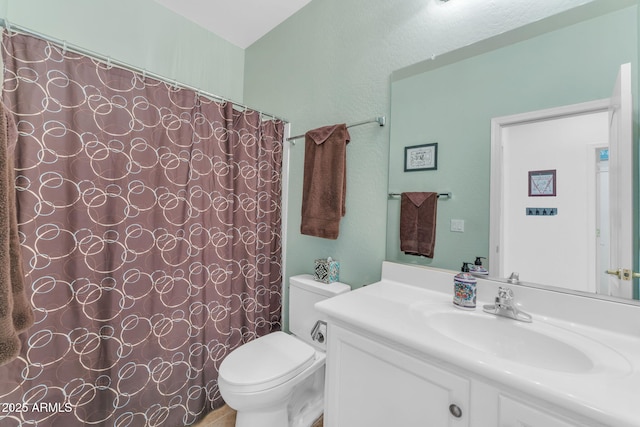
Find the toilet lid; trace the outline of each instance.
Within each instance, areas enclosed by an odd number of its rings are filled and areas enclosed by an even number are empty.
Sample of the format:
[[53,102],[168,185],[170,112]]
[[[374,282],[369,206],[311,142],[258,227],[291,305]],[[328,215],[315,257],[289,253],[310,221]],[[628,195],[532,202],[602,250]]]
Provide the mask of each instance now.
[[283,332],[274,332],[238,347],[223,360],[219,370],[219,375],[229,385],[248,391],[264,390],[281,384],[294,377],[311,365],[314,360],[315,350],[309,345]]

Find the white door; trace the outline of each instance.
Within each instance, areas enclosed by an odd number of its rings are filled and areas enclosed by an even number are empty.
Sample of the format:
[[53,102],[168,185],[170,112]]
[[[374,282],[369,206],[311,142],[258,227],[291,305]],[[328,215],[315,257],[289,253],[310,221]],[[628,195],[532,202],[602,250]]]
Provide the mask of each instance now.
[[633,286],[632,271],[634,263],[633,256],[633,157],[631,69],[630,64],[623,64],[620,69],[611,99],[609,110],[610,178],[610,231],[611,235],[610,258],[610,281],[610,294],[616,296],[627,298],[633,298]]

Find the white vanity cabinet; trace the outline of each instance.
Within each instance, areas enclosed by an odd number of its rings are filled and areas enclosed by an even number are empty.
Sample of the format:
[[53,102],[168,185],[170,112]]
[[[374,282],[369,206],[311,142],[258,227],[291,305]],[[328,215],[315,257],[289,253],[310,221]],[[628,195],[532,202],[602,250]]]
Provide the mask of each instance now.
[[523,426],[540,427],[578,427],[586,425],[580,424],[564,420],[541,409],[535,408],[506,396],[499,396],[499,422],[498,427],[519,427]]
[[[526,323],[478,310],[459,310],[452,305],[452,283],[455,272],[384,262],[381,281],[317,303],[316,308],[325,315],[328,322],[324,426],[332,427],[640,427],[640,332],[635,321],[640,315],[640,306],[620,304],[534,288],[518,287],[515,295],[524,310],[533,316],[533,322]],[[493,300],[505,283],[486,279],[478,279],[478,307]]]
[[332,355],[327,361],[325,427],[387,427],[391,426],[414,427],[469,427],[469,409],[470,380],[439,368],[359,334],[332,324],[329,332],[328,353]]
[[324,426],[329,427],[521,427],[581,427],[602,425],[582,420],[579,422],[555,413],[548,407],[543,409],[476,378],[471,378],[465,373],[456,374],[454,366],[444,368],[408,354],[398,348],[394,343],[331,323],[328,336]]

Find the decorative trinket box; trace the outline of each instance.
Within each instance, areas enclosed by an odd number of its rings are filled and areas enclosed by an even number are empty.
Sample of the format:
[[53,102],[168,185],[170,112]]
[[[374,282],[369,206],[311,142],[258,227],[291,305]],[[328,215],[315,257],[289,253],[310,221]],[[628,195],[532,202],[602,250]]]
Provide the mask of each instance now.
[[330,256],[326,259],[315,259],[314,278],[315,280],[320,282],[327,283],[331,283],[339,281],[339,262],[334,260]]

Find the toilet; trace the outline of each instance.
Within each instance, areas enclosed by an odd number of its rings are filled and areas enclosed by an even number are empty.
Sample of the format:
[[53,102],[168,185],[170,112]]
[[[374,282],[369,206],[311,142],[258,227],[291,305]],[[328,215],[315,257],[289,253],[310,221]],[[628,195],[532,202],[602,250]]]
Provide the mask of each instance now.
[[318,302],[349,291],[351,286],[338,282],[327,284],[315,281],[312,275],[298,275],[290,278],[289,299],[289,327],[291,334],[279,331],[256,339],[237,348],[228,355],[220,365],[218,382],[221,395],[227,405],[236,410],[236,427],[310,427],[323,411],[326,338],[326,324],[323,316],[313,306]]

